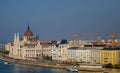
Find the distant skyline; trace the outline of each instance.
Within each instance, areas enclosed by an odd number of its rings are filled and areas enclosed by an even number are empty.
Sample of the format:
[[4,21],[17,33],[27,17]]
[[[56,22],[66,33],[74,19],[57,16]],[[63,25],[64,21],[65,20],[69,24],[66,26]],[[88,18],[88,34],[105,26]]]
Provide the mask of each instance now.
[[[39,34],[40,38],[40,40],[44,41],[47,40],[55,40],[68,39],[72,39],[74,38],[70,37],[70,34],[75,32],[80,34],[95,33],[100,34],[98,35],[104,37],[102,38],[107,38],[107,34],[112,33],[112,32],[120,34],[120,0],[0,0],[0,42],[9,42],[13,41],[14,33],[19,33],[21,38],[22,37],[23,37],[25,31],[26,31],[28,23],[29,25],[30,23],[30,28],[34,35],[35,36]],[[94,37],[87,37],[79,36],[78,39],[94,39]]]

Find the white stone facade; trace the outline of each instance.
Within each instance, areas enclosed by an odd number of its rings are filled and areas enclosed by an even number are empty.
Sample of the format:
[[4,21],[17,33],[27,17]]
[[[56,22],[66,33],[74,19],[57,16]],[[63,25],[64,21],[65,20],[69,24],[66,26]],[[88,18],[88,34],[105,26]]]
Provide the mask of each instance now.
[[52,48],[52,60],[56,60],[57,62],[58,58],[58,52],[57,45],[53,45]]
[[68,60],[71,61],[84,62],[90,62],[90,50],[83,48],[76,47],[72,47],[68,49]]
[[18,33],[16,34],[15,32],[14,41],[15,42],[6,44],[6,50],[10,51],[9,52],[9,56],[13,58],[22,59],[30,59],[41,58],[44,56],[42,55],[47,55],[51,56],[51,46],[49,45],[50,46],[46,46],[46,42],[44,46],[42,45],[41,44],[40,40],[38,38],[34,38],[33,35],[33,34],[30,30],[29,25],[28,28],[24,34],[23,39],[21,39],[19,38],[19,34]]
[[68,53],[66,52],[69,50],[66,50],[70,47],[69,46],[68,44],[60,44],[57,49],[58,51],[57,50],[58,54],[57,52],[58,56],[58,60],[61,61],[67,61],[68,57]]
[[[40,44],[40,41],[38,40],[33,44],[29,42],[31,41],[26,41],[26,42],[23,40],[22,39],[20,42],[19,37],[18,33],[16,37],[16,33],[14,37],[14,42],[11,44],[7,44],[7,47],[8,45],[10,49],[9,52],[9,56],[14,58],[23,59],[37,58],[40,58],[42,55],[42,48]],[[24,43],[26,44],[23,44]],[[28,43],[30,44],[27,44]],[[38,44],[35,44],[36,43]]]
[[[68,48],[70,47],[69,43],[61,43],[63,44],[54,45],[52,48],[52,60],[63,61],[67,61],[68,59]],[[67,40],[62,40],[65,42]]]
[[99,48],[98,46],[98,48],[94,48],[90,49],[90,63],[98,63],[99,65],[100,61],[100,51],[102,48],[103,47]]
[[72,47],[68,49],[68,61],[73,61],[82,62],[95,63],[99,63],[100,61],[100,49],[102,49],[102,46],[101,48],[97,47]]

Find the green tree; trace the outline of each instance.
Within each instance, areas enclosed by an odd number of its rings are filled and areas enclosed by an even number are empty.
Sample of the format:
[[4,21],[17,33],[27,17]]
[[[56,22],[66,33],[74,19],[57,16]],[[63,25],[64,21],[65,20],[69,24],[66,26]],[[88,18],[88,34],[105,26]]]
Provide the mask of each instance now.
[[115,63],[114,68],[119,69],[120,69],[120,64],[116,64]]
[[4,50],[0,50],[0,53],[5,54],[9,54],[9,51]]
[[105,67],[108,68],[113,68],[113,66],[110,62],[109,64],[106,64]]

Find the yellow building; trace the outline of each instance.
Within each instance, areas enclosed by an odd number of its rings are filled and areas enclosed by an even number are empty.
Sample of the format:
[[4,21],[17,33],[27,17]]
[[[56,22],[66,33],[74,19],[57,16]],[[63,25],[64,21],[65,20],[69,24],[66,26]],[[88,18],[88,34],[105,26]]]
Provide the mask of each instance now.
[[105,48],[101,50],[100,55],[100,63],[102,64],[106,64],[111,63],[112,64],[116,64],[120,63],[120,48]]

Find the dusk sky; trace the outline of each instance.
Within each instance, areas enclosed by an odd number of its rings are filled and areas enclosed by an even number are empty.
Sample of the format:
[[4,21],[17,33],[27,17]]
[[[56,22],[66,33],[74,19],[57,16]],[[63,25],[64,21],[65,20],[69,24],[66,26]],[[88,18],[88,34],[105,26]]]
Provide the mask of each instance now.
[[[0,0],[0,42],[9,42],[13,41],[14,33],[17,32],[20,34],[20,37],[23,37],[25,31],[26,31],[28,23],[29,25],[30,23],[30,28],[34,35],[35,37],[38,33],[40,37],[40,40],[60,40],[65,38],[68,39],[73,39],[70,37],[70,33],[74,33],[75,32],[81,34],[92,33],[96,33],[101,35],[99,36],[106,36],[107,38],[107,34],[114,32],[120,34],[120,0]],[[83,37],[84,36],[79,36],[79,39],[82,39]],[[90,37],[86,37],[87,40]]]

